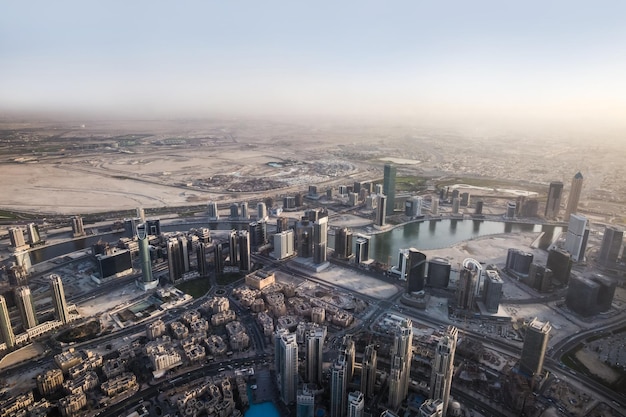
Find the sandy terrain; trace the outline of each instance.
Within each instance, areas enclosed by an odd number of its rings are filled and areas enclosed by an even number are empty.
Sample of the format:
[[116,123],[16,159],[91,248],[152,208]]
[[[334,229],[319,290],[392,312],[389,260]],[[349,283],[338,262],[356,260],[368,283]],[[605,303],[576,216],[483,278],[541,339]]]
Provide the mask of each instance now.
[[581,349],[576,352],[576,357],[587,369],[592,370],[594,374],[609,383],[613,383],[619,378],[620,374],[600,361],[598,359],[595,355],[589,352],[584,349]]
[[331,264],[328,268],[321,272],[314,274],[316,277],[330,284],[345,288],[360,294],[377,299],[386,299],[391,297],[396,294],[399,290],[396,286],[354,271],[355,270],[341,268]]

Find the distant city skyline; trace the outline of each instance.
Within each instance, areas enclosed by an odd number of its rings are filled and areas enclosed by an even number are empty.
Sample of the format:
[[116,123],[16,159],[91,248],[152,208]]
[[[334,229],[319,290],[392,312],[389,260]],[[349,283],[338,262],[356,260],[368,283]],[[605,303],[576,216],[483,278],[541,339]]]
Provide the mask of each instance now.
[[0,20],[0,90],[0,113],[50,111],[66,114],[124,117],[287,116],[398,119],[430,122],[551,123],[626,128],[622,115],[626,112],[626,56],[621,45],[626,44],[626,4],[617,1],[585,2],[528,2],[513,4],[492,1],[435,3],[399,1],[387,4],[365,1],[299,3],[285,2],[191,2],[176,6],[163,2],[122,2],[90,3],[65,1],[27,3],[5,2]]

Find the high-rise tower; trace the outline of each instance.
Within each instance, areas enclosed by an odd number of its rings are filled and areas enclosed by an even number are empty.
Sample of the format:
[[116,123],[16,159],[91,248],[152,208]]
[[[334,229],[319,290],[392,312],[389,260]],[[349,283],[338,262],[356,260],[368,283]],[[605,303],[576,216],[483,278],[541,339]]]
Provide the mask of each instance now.
[[26,243],[23,230],[21,228],[17,227],[11,227],[13,228],[9,228],[9,236],[12,248],[22,248],[26,246]]
[[361,379],[361,391],[368,400],[374,396],[374,390],[376,379],[377,357],[377,352],[374,344],[366,346],[363,357]]
[[306,368],[307,374],[306,376],[309,383],[322,384],[323,347],[326,335],[326,326],[323,327],[316,327],[309,330],[306,336],[306,355],[307,366]]
[[0,295],[0,335],[2,336],[2,340],[6,345],[8,349],[12,349],[15,345],[15,338],[11,324],[10,318],[7,305],[6,300],[4,296]]
[[380,193],[377,197],[377,204],[375,212],[375,220],[374,224],[378,226],[384,226],[386,223],[386,217],[387,203],[385,203],[389,201],[388,196]]
[[391,348],[391,368],[389,388],[389,403],[390,407],[396,409],[407,396],[410,380],[410,372],[412,357],[412,340],[413,336],[412,323],[411,319],[406,319],[397,327],[393,344]]
[[472,310],[474,305],[474,299],[479,277],[478,278],[479,271],[465,265],[460,272],[456,291],[457,307],[464,310]]
[[239,267],[241,271],[250,271],[251,269],[250,244],[250,240],[248,231],[242,230],[238,234],[239,261]]
[[383,193],[387,196],[386,207],[386,214],[391,215],[394,213],[395,193],[396,167],[389,163],[384,166]]
[[50,277],[50,281],[52,296],[52,300],[54,307],[56,318],[64,324],[68,323],[69,319],[69,312],[65,297],[62,280],[60,276],[56,274],[52,274]]
[[184,269],[182,248],[178,239],[173,237],[168,240],[167,245],[168,268],[170,280],[173,284],[181,279],[185,271]]
[[218,207],[216,202],[209,202],[207,205],[207,212],[208,220],[219,220],[219,214]]
[[585,252],[588,235],[589,232],[587,228],[588,221],[586,217],[578,214],[572,213],[569,217],[568,229],[565,242],[565,248],[570,255],[573,261],[578,262],[583,260]]
[[15,289],[16,301],[22,322],[22,327],[26,330],[31,328],[37,326],[38,323],[33,301],[32,294],[28,286],[22,286]]
[[154,288],[158,285],[158,281],[153,278],[151,259],[148,238],[148,232],[145,223],[139,223],[136,228],[136,232],[138,240],[139,254],[141,264],[142,278],[140,287],[145,290]]
[[347,228],[341,228],[336,231],[335,236],[335,256],[341,259],[347,259],[352,257],[353,235],[352,231]]
[[72,227],[73,237],[75,237],[84,236],[85,234],[83,220],[84,219],[80,216],[76,215],[71,218],[72,223]]
[[583,184],[583,177],[580,171],[573,177],[567,203],[565,215],[564,220],[569,222],[570,215],[577,212],[577,207],[579,202]]
[[263,202],[258,202],[257,205],[257,220],[261,221],[266,220],[267,220],[267,207],[265,203]]
[[443,415],[446,415],[448,406],[450,391],[454,368],[454,358],[458,335],[458,329],[453,326],[448,326],[446,332],[441,338],[437,346],[433,362],[430,385],[430,398],[434,400],[440,399],[443,403]]
[[331,367],[331,392],[330,415],[332,417],[344,417],[346,412],[346,403],[347,401],[346,394],[348,383],[348,364],[346,358],[345,352],[341,352]]
[[408,252],[407,272],[406,270],[407,278],[407,292],[412,293],[424,290],[426,278],[426,265],[427,267],[426,255],[414,248],[410,248]]
[[520,371],[530,376],[538,375],[542,373],[543,365],[544,360],[551,327],[550,322],[542,322],[534,318],[528,325],[525,336],[521,354],[519,367]]
[[296,334],[287,332],[287,330],[281,329],[275,332],[275,360],[277,383],[279,389],[281,400],[286,404],[290,404],[296,401],[298,377],[298,347]]
[[326,216],[321,217],[313,223],[313,256],[315,264],[320,264],[327,261],[327,250],[328,228],[328,217]]
[[557,219],[560,209],[563,187],[563,183],[559,181],[560,182],[551,182],[549,187],[548,194],[544,216],[549,219]]
[[622,244],[624,232],[614,226],[606,226],[598,258],[599,262],[605,265],[615,264],[617,262]]

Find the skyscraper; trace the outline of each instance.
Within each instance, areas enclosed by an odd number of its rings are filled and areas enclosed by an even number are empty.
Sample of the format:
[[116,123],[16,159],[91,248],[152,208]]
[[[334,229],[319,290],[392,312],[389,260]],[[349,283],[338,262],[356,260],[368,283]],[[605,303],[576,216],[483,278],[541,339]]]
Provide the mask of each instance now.
[[501,298],[502,292],[503,281],[496,270],[486,270],[485,273],[486,275],[484,293],[484,303],[486,308],[488,312],[493,313],[497,313],[499,308],[499,303]]
[[561,199],[562,197],[563,183],[559,181],[560,182],[551,182],[549,187],[548,194],[544,216],[549,219],[553,219],[557,218],[560,210]]
[[207,210],[208,220],[219,220],[219,216],[218,207],[216,202],[209,202],[207,205]]
[[173,237],[168,240],[167,245],[168,268],[170,281],[174,283],[181,279],[185,271],[184,269],[182,248],[178,239]]
[[148,234],[145,223],[141,223],[137,225],[136,232],[138,240],[140,263],[141,261],[142,283],[141,287],[145,290],[154,288],[158,285],[158,281],[153,278],[151,259],[148,238]]
[[365,262],[369,260],[369,247],[370,237],[363,235],[358,234],[355,243],[356,247],[355,256],[355,262],[357,265],[361,263]]
[[464,310],[469,310],[473,309],[475,292],[478,285],[478,277],[479,271],[467,266],[462,266],[464,267],[460,270],[459,279],[456,292],[457,303],[457,307]]
[[315,405],[315,397],[313,392],[309,391],[305,386],[303,390],[299,390],[297,396],[297,404],[296,417],[314,417]]
[[362,393],[358,391],[348,393],[348,417],[363,417],[364,413],[364,397]]
[[207,260],[206,255],[206,249],[207,245],[203,242],[199,242],[196,248],[197,268],[198,272],[201,277],[207,277],[209,273]]
[[56,318],[64,324],[68,323],[69,319],[69,313],[65,297],[62,280],[60,276],[56,274],[52,274],[50,277],[50,281],[52,296],[52,300],[55,312]]
[[34,223],[29,223],[27,226],[27,230],[29,238],[30,244],[32,246],[43,243],[41,237],[38,226]]
[[2,336],[2,340],[6,345],[8,349],[12,349],[15,345],[15,338],[11,324],[10,317],[8,311],[6,300],[4,296],[0,295],[0,335]]
[[375,212],[375,220],[374,224],[378,226],[384,226],[386,223],[386,219],[387,201],[389,201],[387,196],[383,194],[379,194],[377,197],[377,206]]
[[376,379],[377,363],[377,353],[375,345],[371,344],[365,347],[362,364],[361,383],[360,390],[364,395],[366,399],[373,398]]
[[275,337],[275,362],[277,382],[281,399],[286,404],[290,404],[296,401],[298,377],[298,347],[296,334],[290,333],[284,329],[276,330]]
[[306,362],[307,360],[306,375],[307,381],[311,383],[322,384],[322,378],[323,352],[323,347],[326,335],[326,326],[321,327],[316,327],[309,330],[306,336]]
[[444,416],[443,409],[443,401],[439,399],[435,400],[431,399],[427,399],[420,407],[419,412],[419,417],[440,417]]
[[239,260],[239,266],[240,270],[245,271],[251,271],[250,243],[248,231],[240,230],[238,236]]
[[438,343],[433,361],[430,385],[430,398],[434,400],[440,399],[443,403],[443,415],[446,415],[448,406],[450,390],[454,369],[454,359],[458,335],[458,329],[453,326],[448,326],[447,330]]
[[240,205],[241,219],[242,219],[246,220],[250,218],[250,216],[248,212],[248,203],[246,202],[241,202]]
[[345,352],[340,352],[339,356],[335,360],[331,368],[331,392],[330,415],[332,417],[344,417],[346,412],[346,393],[348,382],[348,367]]
[[9,228],[9,236],[12,248],[20,248],[26,246],[26,244],[24,234],[22,229],[18,227],[11,227],[13,228]]
[[71,218],[72,223],[72,227],[73,237],[75,237],[84,236],[85,234],[83,220],[84,219],[80,216],[76,215]]
[[426,255],[414,248],[409,249],[407,268],[407,292],[412,293],[424,290],[426,277],[426,265],[427,267]]
[[391,216],[394,212],[395,194],[396,167],[388,163],[384,167],[383,192],[387,197],[386,206],[386,213]]
[[520,371],[530,376],[538,375],[542,373],[543,365],[544,360],[551,327],[550,322],[542,322],[535,318],[528,324],[525,335],[521,354],[519,367]]
[[336,231],[335,236],[335,256],[341,259],[349,259],[352,255],[352,247],[353,235],[352,231],[346,228],[341,228]]
[[624,232],[614,226],[606,226],[598,258],[599,262],[605,265],[613,264],[617,262],[622,244]]
[[547,259],[546,267],[552,270],[554,280],[558,281],[560,284],[565,285],[569,282],[570,274],[571,276],[572,262],[569,252],[556,248],[550,250]]
[[265,203],[263,202],[258,202],[257,205],[257,220],[262,221],[266,220],[267,218],[267,207]]
[[239,262],[239,253],[237,249],[237,231],[233,229],[229,233],[229,258],[231,266],[238,266]]
[[404,360],[401,356],[392,356],[391,361],[391,367],[388,379],[388,407],[393,410],[397,410],[404,398],[403,391],[404,371],[406,367],[406,364]]
[[31,328],[37,326],[38,323],[33,301],[32,294],[28,286],[22,286],[15,289],[16,300],[22,323],[23,328],[26,330]]
[[577,212],[577,207],[579,202],[583,184],[583,177],[580,171],[573,177],[567,203],[565,215],[564,220],[569,222],[570,215]]
[[315,264],[320,264],[327,261],[327,251],[328,229],[328,219],[327,215],[325,216],[320,216],[313,224],[313,256]]
[[586,247],[587,219],[585,216],[577,214],[571,214],[569,217],[569,223],[567,233],[566,235],[565,248],[570,255],[573,261],[577,262],[583,260],[584,256],[584,252]]
[[412,342],[413,334],[412,321],[409,319],[404,319],[396,330],[393,344],[391,348],[391,365],[389,388],[389,404],[391,408],[396,409],[407,396],[410,380],[410,373],[412,357]]

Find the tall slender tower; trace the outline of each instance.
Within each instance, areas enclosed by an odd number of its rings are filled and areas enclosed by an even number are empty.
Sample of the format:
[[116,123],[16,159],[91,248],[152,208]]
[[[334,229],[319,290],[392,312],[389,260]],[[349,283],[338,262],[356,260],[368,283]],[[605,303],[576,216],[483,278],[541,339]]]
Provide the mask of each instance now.
[[330,416],[333,417],[344,417],[346,413],[346,403],[347,401],[346,394],[348,383],[348,371],[349,373],[345,352],[341,352],[333,364],[331,370],[331,393]]
[[542,322],[534,318],[528,325],[525,336],[521,354],[519,367],[522,372],[530,376],[538,375],[542,373],[543,365],[549,337],[551,326],[548,322]]
[[82,217],[78,215],[71,217],[72,225],[73,238],[74,237],[85,236],[84,226]]
[[387,196],[386,207],[386,214],[391,215],[394,213],[395,195],[396,168],[394,165],[387,163],[384,167],[383,192]]
[[313,383],[322,384],[322,378],[323,352],[323,346],[326,335],[326,326],[320,327],[322,326],[313,328],[309,331],[306,337],[306,345],[307,375],[306,375],[308,382]]
[[10,317],[8,311],[6,300],[4,296],[0,295],[0,335],[2,336],[2,340],[6,345],[8,349],[12,349],[15,345],[15,337],[11,325]]
[[239,263],[240,270],[245,271],[250,271],[251,269],[250,244],[250,240],[248,231],[244,230],[240,230],[238,234]]
[[184,272],[183,255],[180,243],[178,239],[173,237],[168,240],[167,245],[168,268],[169,272],[170,281],[174,283],[180,280],[185,271]]
[[622,246],[624,231],[613,226],[606,226],[605,229],[598,260],[601,264],[610,265],[616,263],[619,257],[620,250]]
[[154,280],[152,272],[152,268],[148,238],[147,228],[145,223],[139,223],[136,228],[136,232],[138,239],[139,252],[142,272],[142,278],[141,287],[145,290],[152,288],[156,288],[158,281]]
[[257,220],[262,221],[267,219],[267,207],[265,203],[263,202],[258,202],[257,205]]
[[446,332],[440,340],[437,346],[433,362],[430,386],[430,398],[434,400],[440,399],[443,403],[443,415],[446,415],[448,406],[450,391],[454,368],[453,364],[458,335],[458,329],[453,326],[448,326]]
[[281,400],[286,404],[290,404],[296,402],[298,377],[298,347],[296,334],[280,329],[275,334],[275,364],[276,368],[277,384],[279,388]]
[[412,340],[413,336],[412,323],[411,319],[405,319],[396,330],[393,344],[391,348],[391,354],[392,362],[390,378],[395,375],[395,383],[389,383],[389,402],[393,409],[398,407],[401,401],[407,397],[410,380],[410,372],[412,357]]
[[62,280],[60,276],[56,274],[50,274],[50,282],[52,294],[52,301],[54,306],[56,318],[64,324],[68,323],[69,319],[69,313],[68,308],[65,297]]
[[566,209],[564,221],[569,221],[570,215],[577,212],[577,207],[579,202],[583,184],[583,177],[580,171],[573,177],[572,181]]
[[551,182],[549,187],[548,194],[544,216],[549,219],[553,219],[557,218],[559,213],[562,195],[563,187],[563,183],[559,181],[560,182]]
[[16,300],[22,323],[23,328],[26,330],[36,326],[38,324],[32,296],[31,292],[28,286],[22,286],[15,289]]
[[377,352],[374,345],[367,345],[363,356],[361,380],[361,391],[368,400],[374,396],[374,389],[376,380]]
[[377,204],[375,212],[375,220],[374,224],[378,226],[383,226],[386,224],[386,220],[387,201],[389,201],[388,196],[381,194],[377,195]]

